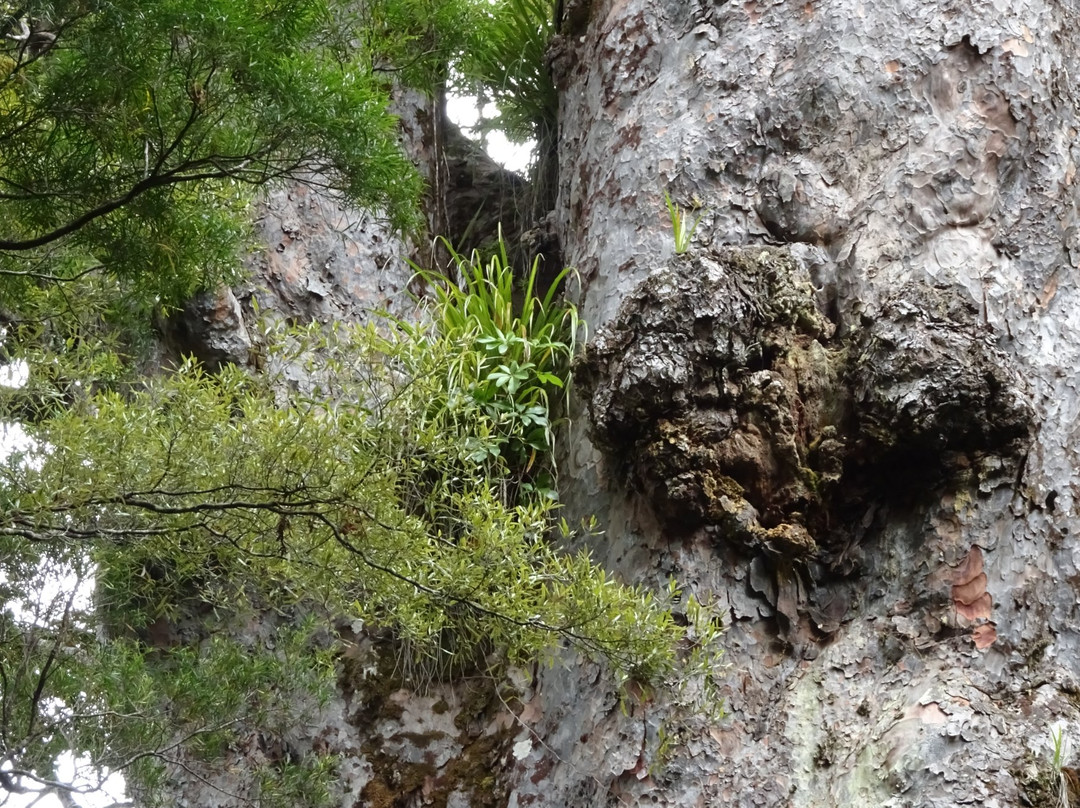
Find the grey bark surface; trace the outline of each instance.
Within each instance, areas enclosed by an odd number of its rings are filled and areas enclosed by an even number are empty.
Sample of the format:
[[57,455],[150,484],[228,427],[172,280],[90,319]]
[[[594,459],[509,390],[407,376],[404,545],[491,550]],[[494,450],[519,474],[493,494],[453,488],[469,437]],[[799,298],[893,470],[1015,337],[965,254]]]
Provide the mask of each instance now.
[[[1058,796],[1049,772],[1052,727],[1078,737],[1077,470],[1078,365],[1076,176],[1080,16],[1068,2],[818,2],[676,3],[659,0],[593,2],[585,24],[564,32],[558,80],[563,88],[559,230],[566,260],[584,274],[583,309],[596,335],[562,480],[571,516],[597,513],[608,532],[594,552],[628,579],[658,584],[671,576],[727,613],[726,720],[665,727],[662,705],[636,705],[628,717],[596,690],[593,670],[556,670],[540,675],[536,747],[517,772],[511,805],[1055,805]],[[676,257],[662,191],[705,212],[687,256]],[[790,280],[771,286],[748,264],[760,254]],[[649,767],[663,738],[672,746],[667,764]]]

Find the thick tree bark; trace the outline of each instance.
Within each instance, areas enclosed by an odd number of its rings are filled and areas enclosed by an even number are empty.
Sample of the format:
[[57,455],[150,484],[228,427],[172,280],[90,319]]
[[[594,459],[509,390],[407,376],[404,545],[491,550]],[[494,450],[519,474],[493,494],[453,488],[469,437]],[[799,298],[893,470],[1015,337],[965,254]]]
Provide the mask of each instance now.
[[[517,770],[511,805],[1057,805],[1050,729],[1078,736],[1077,529],[1078,369],[1076,176],[1080,16],[1070,2],[1023,0],[1005,10],[991,2],[813,0],[809,2],[675,3],[658,0],[596,0],[584,24],[564,32],[557,79],[563,89],[559,229],[567,262],[582,270],[584,314],[597,334],[562,481],[573,516],[597,512],[609,532],[595,552],[629,579],[659,583],[672,576],[728,613],[725,721],[666,727],[671,760],[650,770],[661,742],[662,706],[637,705],[624,717],[611,694],[596,692],[592,671],[556,669],[541,676],[535,707],[539,742]],[[705,212],[687,256],[676,256],[663,191]]]

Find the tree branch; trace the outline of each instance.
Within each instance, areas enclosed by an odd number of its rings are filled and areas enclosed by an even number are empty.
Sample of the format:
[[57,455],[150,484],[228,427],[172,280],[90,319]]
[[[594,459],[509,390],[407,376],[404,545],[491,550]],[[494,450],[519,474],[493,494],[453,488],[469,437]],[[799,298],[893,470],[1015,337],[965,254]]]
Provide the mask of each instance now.
[[[129,204],[140,196],[152,190],[179,184],[229,178],[256,185],[284,176],[301,167],[295,164],[275,170],[270,164],[270,156],[255,154],[242,157],[214,155],[187,163],[165,174],[153,174],[135,183],[126,193],[98,205],[53,230],[35,237],[26,239],[0,239],[0,251],[18,252],[36,249],[57,241],[77,231],[91,223]],[[249,175],[246,171],[251,162],[261,160],[262,171],[254,171]],[[227,161],[235,161],[236,165],[228,165]]]

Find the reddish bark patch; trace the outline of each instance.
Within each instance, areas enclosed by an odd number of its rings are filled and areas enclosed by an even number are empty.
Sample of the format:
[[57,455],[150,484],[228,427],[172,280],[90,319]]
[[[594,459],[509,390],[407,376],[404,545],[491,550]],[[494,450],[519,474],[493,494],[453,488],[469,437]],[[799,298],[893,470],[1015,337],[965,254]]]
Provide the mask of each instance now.
[[997,637],[996,630],[996,624],[989,622],[973,628],[972,637],[975,645],[977,649],[982,650],[990,646],[995,642]]
[[990,618],[992,603],[991,595],[986,591],[987,578],[983,569],[983,558],[981,548],[975,544],[953,575],[952,596],[958,615],[970,621]]

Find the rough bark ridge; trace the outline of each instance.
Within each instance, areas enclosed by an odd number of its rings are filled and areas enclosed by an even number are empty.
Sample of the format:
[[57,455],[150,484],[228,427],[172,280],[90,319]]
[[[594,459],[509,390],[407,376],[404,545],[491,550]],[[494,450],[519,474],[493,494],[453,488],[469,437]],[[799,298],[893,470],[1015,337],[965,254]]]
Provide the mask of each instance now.
[[[672,575],[728,612],[727,719],[715,726],[660,726],[664,710],[640,705],[628,719],[593,685],[593,671],[550,671],[539,681],[536,732],[547,741],[523,761],[511,805],[1052,805],[1049,729],[1080,730],[1076,578],[1078,361],[1076,176],[1080,18],[1071,3],[1031,0],[1016,3],[828,0],[675,3],[664,0],[594,0],[585,23],[561,44],[562,136],[559,223],[566,259],[585,275],[584,314],[598,334],[589,365],[589,407],[580,411],[562,479],[573,515],[598,512],[609,533],[597,552],[630,579],[660,581]],[[663,190],[706,211],[688,257],[674,258]],[[761,252],[796,280],[794,318],[773,302],[789,293],[746,266]],[[668,765],[648,769],[662,738],[670,743]],[[767,535],[785,524],[796,543],[779,545]]]

